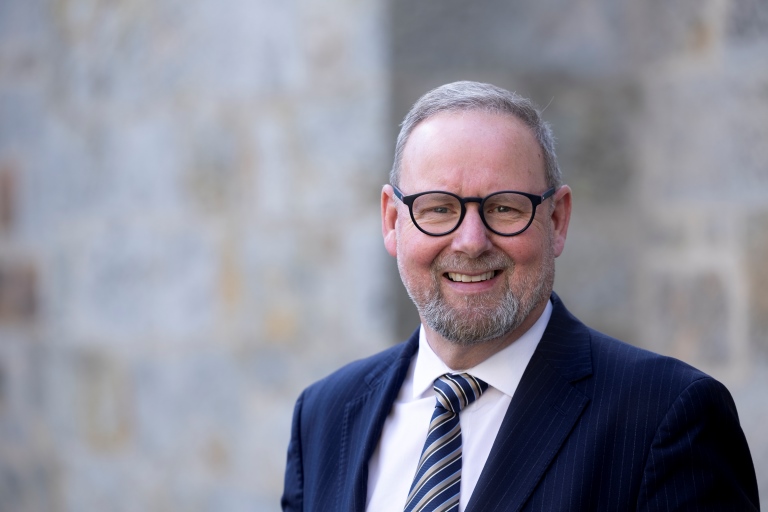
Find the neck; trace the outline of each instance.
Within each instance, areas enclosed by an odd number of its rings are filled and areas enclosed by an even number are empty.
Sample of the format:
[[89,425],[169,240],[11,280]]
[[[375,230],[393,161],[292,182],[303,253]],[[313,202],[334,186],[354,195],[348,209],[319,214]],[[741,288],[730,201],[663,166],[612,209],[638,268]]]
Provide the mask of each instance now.
[[531,312],[517,328],[504,336],[479,343],[470,345],[461,345],[446,339],[428,326],[422,319],[427,341],[434,352],[450,369],[456,371],[469,369],[476,366],[513,343],[531,328],[541,316],[546,306],[546,300],[534,308]]

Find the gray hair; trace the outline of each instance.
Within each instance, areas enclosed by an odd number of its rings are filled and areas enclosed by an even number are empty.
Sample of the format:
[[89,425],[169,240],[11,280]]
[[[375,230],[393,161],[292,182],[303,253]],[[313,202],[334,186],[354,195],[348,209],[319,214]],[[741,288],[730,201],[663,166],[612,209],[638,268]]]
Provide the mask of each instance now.
[[553,187],[561,185],[562,177],[554,149],[554,138],[548,124],[543,121],[537,108],[531,101],[517,94],[490,84],[467,81],[460,81],[441,86],[426,93],[415,103],[403,120],[397,140],[394,161],[390,176],[390,184],[399,186],[403,153],[411,133],[419,123],[442,112],[453,112],[477,110],[497,114],[509,114],[520,120],[531,129],[544,154],[545,177],[548,186]]

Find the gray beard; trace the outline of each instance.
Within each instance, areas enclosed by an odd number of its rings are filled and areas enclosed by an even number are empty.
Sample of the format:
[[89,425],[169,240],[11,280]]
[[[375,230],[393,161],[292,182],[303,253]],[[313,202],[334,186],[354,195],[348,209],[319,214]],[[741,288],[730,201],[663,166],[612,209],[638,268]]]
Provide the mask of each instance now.
[[501,268],[514,268],[513,262],[505,255],[488,255],[457,265],[458,256],[453,258],[449,265],[443,260],[434,262],[432,270],[432,287],[419,294],[412,290],[407,280],[403,280],[409,295],[416,306],[424,322],[433,330],[450,342],[462,347],[469,347],[503,337],[518,328],[538,305],[549,299],[554,279],[554,257],[548,253],[535,275],[522,276],[520,296],[516,296],[507,283],[501,299],[492,303],[485,296],[466,297],[464,307],[459,308],[449,305],[443,295],[440,285],[443,273],[442,269],[447,267],[467,269],[473,266],[480,269]]

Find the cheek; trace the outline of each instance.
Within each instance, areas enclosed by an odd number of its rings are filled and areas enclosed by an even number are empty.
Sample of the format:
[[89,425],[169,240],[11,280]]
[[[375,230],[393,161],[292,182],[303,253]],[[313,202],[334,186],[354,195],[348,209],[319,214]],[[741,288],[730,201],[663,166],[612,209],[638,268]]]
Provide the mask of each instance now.
[[516,267],[531,267],[539,265],[546,251],[546,242],[540,237],[528,237],[516,239],[512,238],[498,247],[509,256],[514,262]]
[[426,236],[414,227],[408,222],[403,228],[397,230],[397,236],[398,258],[406,262],[409,268],[429,268],[442,249],[446,246],[439,238]]
[[543,251],[544,245],[534,242],[532,243],[528,243],[522,246],[518,252],[518,259],[521,264],[531,263],[537,263],[541,258]]

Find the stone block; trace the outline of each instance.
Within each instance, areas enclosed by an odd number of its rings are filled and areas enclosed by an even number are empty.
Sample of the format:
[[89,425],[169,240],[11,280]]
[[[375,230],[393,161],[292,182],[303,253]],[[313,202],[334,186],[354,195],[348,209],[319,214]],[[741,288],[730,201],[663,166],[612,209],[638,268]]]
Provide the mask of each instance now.
[[84,351],[76,361],[75,368],[77,383],[78,418],[82,434],[89,449],[96,453],[113,453],[125,449],[132,442],[134,409],[132,384],[127,373],[118,362],[102,353],[91,351]]
[[768,160],[768,150],[762,142],[768,134],[768,105],[767,98],[768,76],[744,64],[750,59],[734,50],[726,64],[723,68],[699,67],[680,69],[645,79],[644,93],[646,107],[637,122],[634,132],[641,161],[641,197],[645,202],[661,204],[689,203],[717,204],[723,209],[731,202],[763,204],[768,194],[768,174],[764,163]]
[[57,475],[52,460],[41,459],[38,454],[22,453],[4,445],[0,441],[0,509],[4,512],[58,512],[62,510],[57,491]]
[[58,236],[78,222],[122,216],[150,217],[154,220],[171,218],[184,212],[182,170],[185,155],[182,149],[182,135],[186,132],[171,119],[166,107],[159,107],[149,112],[132,111],[126,106],[88,109],[89,115],[64,109],[46,115],[44,135],[38,143],[39,154],[32,154],[27,158],[31,171],[24,181],[23,212],[30,220],[29,235],[43,243]]
[[[114,100],[141,105],[154,96],[163,100],[184,95],[220,100],[229,99],[247,99],[257,95],[273,94],[297,89],[301,82],[303,61],[300,52],[300,27],[292,4],[255,3],[239,0],[227,0],[223,2],[191,1],[181,8],[174,2],[116,2],[107,4],[64,1],[59,3],[52,16],[59,45],[56,65],[60,74],[62,88],[83,107],[89,98],[100,102]],[[122,66],[114,66],[113,61],[119,56]]]
[[190,116],[189,125],[185,127],[180,127],[184,146],[190,151],[180,151],[184,169],[180,174],[181,187],[185,192],[191,206],[190,211],[199,212],[212,216],[226,216],[240,207],[246,187],[246,182],[252,163],[250,141],[246,139],[244,126],[247,122],[248,112],[235,112],[219,109],[213,113],[198,108],[194,115]]
[[[393,2],[392,42],[395,73],[438,76],[448,71],[455,75],[479,75],[494,70],[513,75],[557,69],[568,73],[600,73],[622,65],[622,59],[628,56],[628,1],[589,0],[577,5],[561,0],[548,0],[537,2],[506,2],[498,0],[486,0],[471,4],[454,0],[450,1],[430,1],[413,4],[407,1]],[[536,46],[537,52],[528,51],[532,45]]]
[[61,474],[57,465],[56,449],[51,441],[51,427],[44,419],[38,393],[39,382],[40,352],[26,330],[2,328],[0,334],[0,511],[27,512],[60,511],[58,490]]
[[[140,487],[135,476],[126,465],[114,459],[105,459],[82,454],[70,453],[62,465],[67,477],[62,483],[62,488],[60,501],[62,510],[66,512],[106,510],[117,512],[131,512],[137,510],[151,510],[147,494],[147,489]],[[132,492],[125,492],[126,487],[134,490]]]
[[168,28],[173,36],[172,45],[164,63],[158,61],[158,67],[167,64],[172,65],[176,75],[171,83],[180,90],[175,91],[212,98],[229,100],[253,98],[259,96],[289,94],[300,89],[306,78],[306,65],[301,46],[302,34],[300,20],[294,3],[254,3],[241,0],[226,0],[223,4],[198,1],[183,10],[188,13],[180,18],[169,11],[153,33],[153,39],[165,40]]
[[63,345],[46,350],[44,354],[39,354],[37,364],[43,367],[43,410],[41,415],[45,422],[44,434],[51,439],[59,456],[64,460],[86,456],[101,459],[118,458],[131,452],[135,439],[135,409],[132,377],[126,364],[115,353],[92,347],[72,349]]
[[744,246],[746,279],[749,289],[749,327],[752,351],[764,358],[768,358],[768,212],[762,211],[752,215],[747,219],[745,248]]
[[17,189],[18,185],[16,175],[16,170],[8,164],[4,165],[0,164],[0,233],[11,231],[17,214]]
[[8,370],[6,366],[6,361],[0,358],[0,414],[4,413],[8,407],[7,403],[8,401]]
[[15,259],[2,258],[0,262],[0,324],[22,324],[30,322],[36,318],[39,306],[38,273],[37,268],[32,262]]
[[230,462],[236,451],[236,444],[241,438],[243,385],[242,370],[239,362],[230,353],[209,349],[157,358],[146,358],[140,361],[133,370],[136,410],[137,448],[141,456],[165,467],[189,469],[190,473],[216,474],[231,471]]
[[654,272],[648,278],[648,285],[651,291],[648,295],[648,303],[641,305],[638,322],[643,340],[651,350],[673,356],[693,364],[714,366],[728,364],[732,356],[732,342],[729,338],[731,315],[726,284],[722,276],[715,272],[703,272],[684,275],[659,272]]
[[83,340],[94,339],[118,343],[152,339],[181,340],[204,335],[213,325],[216,315],[218,260],[213,243],[204,230],[185,224],[155,222],[151,218],[139,221],[107,219],[75,229],[59,249],[55,262],[62,275],[55,289],[55,320],[67,340]]
[[4,435],[0,435],[0,443],[3,439],[14,444],[23,444],[32,433],[21,427],[41,411],[40,374],[40,351],[37,345],[35,336],[29,334],[28,330],[5,326],[0,329],[0,428]]
[[583,80],[564,80],[542,87],[531,82],[529,89],[546,89],[551,98],[555,98],[545,112],[547,119],[556,128],[558,157],[565,180],[573,189],[575,200],[582,204],[610,204],[623,209],[634,194],[632,187],[638,171],[634,156],[633,121],[642,106],[640,85],[627,78],[608,80],[596,84]]
[[733,0],[728,3],[727,34],[738,43],[742,43],[746,41],[762,42],[763,43],[768,42],[768,4],[763,0]]
[[564,252],[556,261],[556,271],[555,290],[574,314],[587,324],[610,335],[631,343],[644,344],[635,329],[635,287],[636,271],[640,262],[637,240],[623,235],[627,232],[642,232],[641,225],[633,208],[610,205],[595,206],[577,197]]
[[722,3],[715,0],[700,1],[696,0],[680,0],[666,1],[657,0],[630,4],[627,9],[630,21],[627,34],[632,46],[632,55],[638,63],[658,62],[673,58],[683,58],[694,59],[710,54],[722,45],[723,19],[721,8]]

